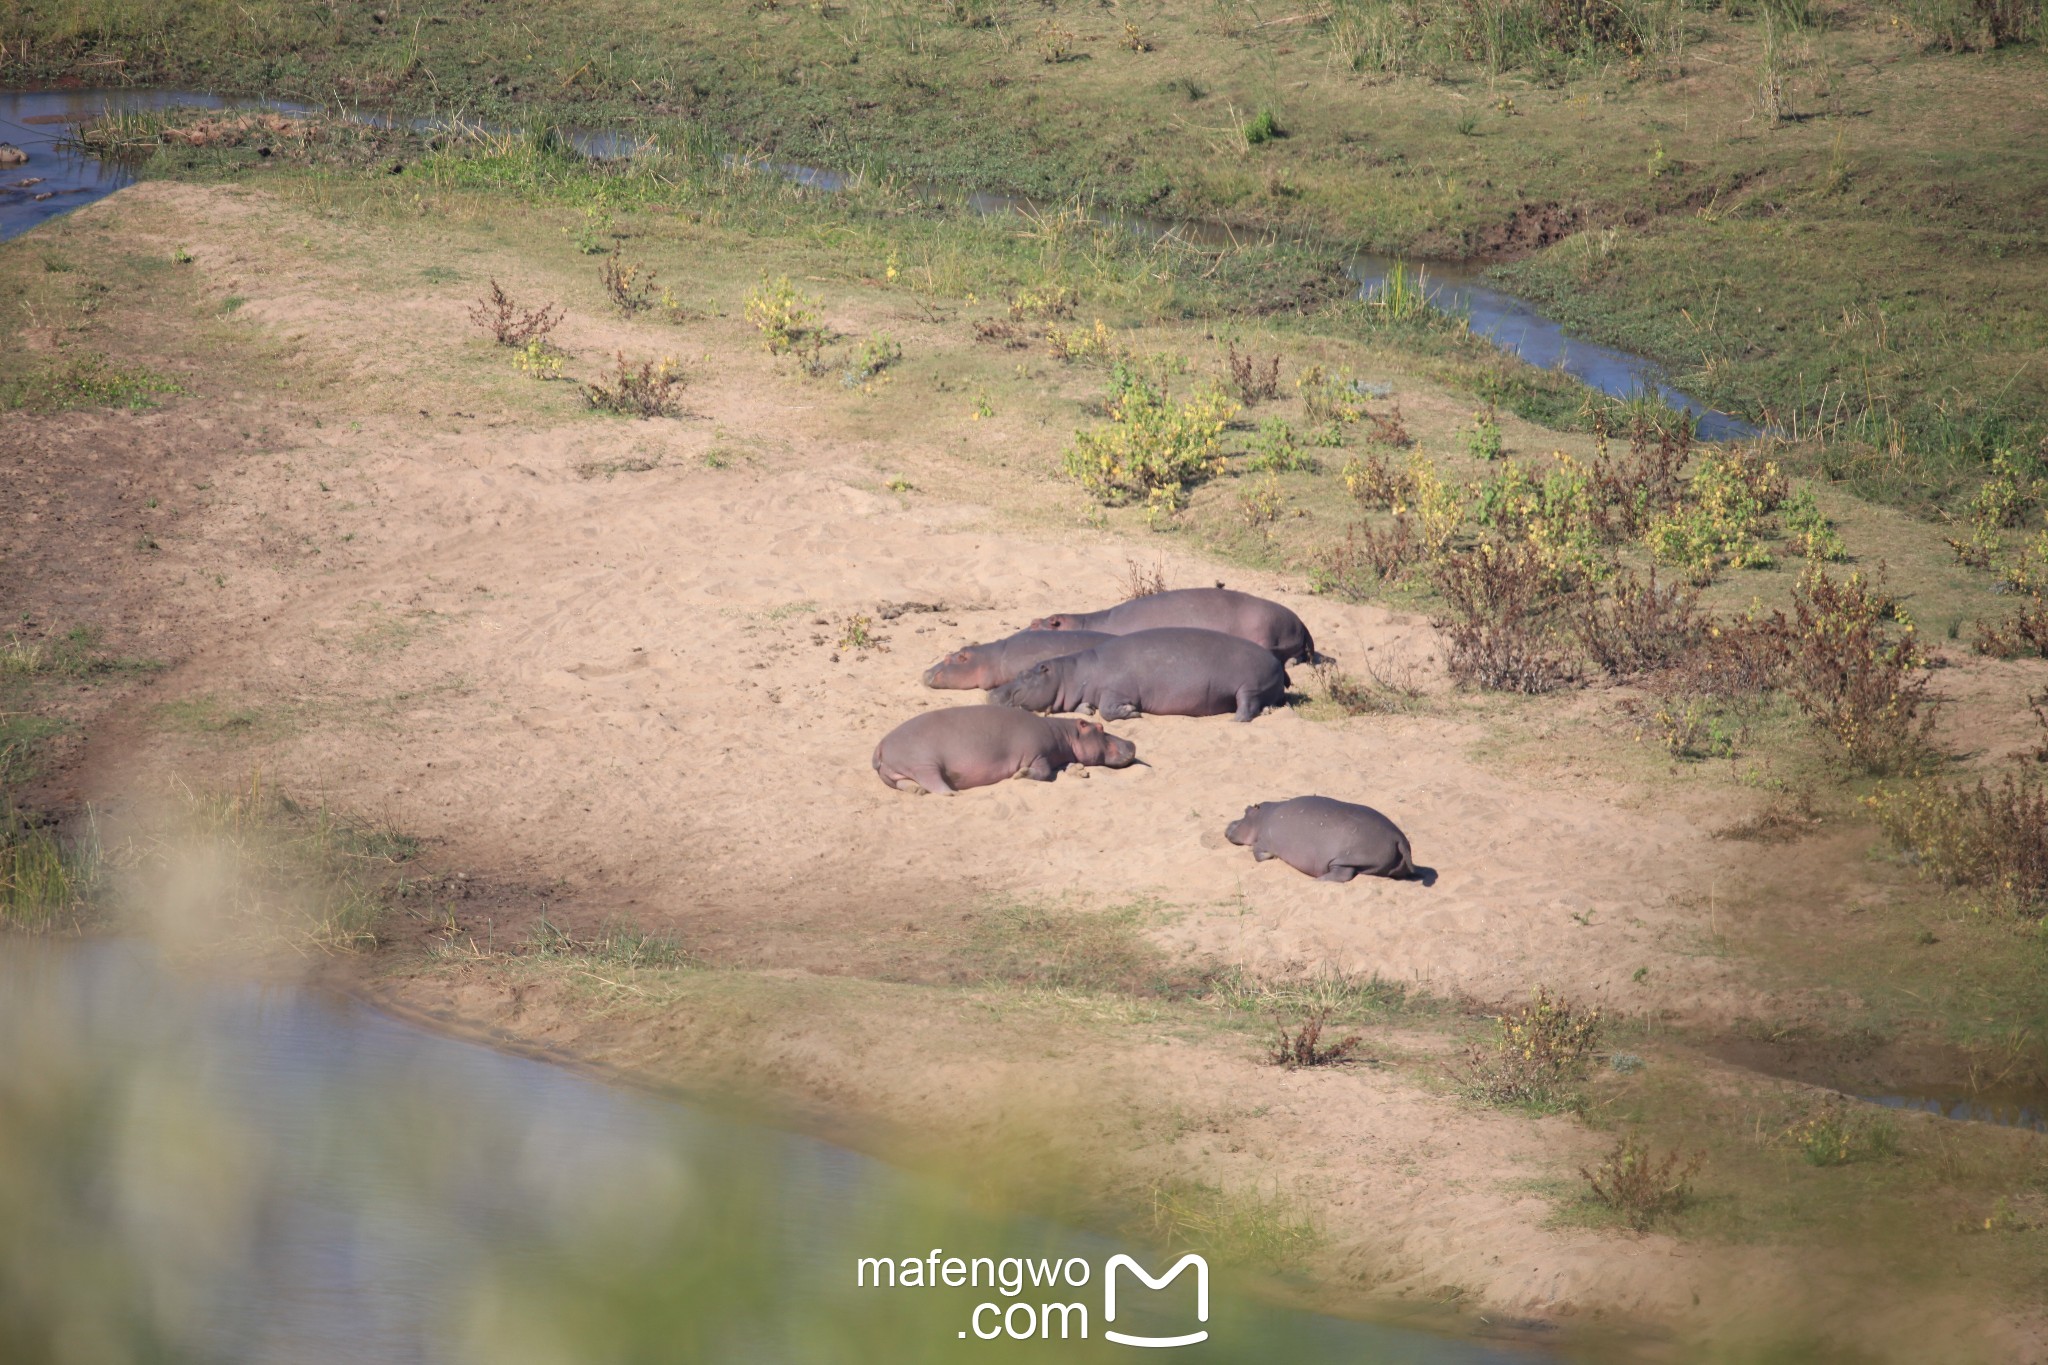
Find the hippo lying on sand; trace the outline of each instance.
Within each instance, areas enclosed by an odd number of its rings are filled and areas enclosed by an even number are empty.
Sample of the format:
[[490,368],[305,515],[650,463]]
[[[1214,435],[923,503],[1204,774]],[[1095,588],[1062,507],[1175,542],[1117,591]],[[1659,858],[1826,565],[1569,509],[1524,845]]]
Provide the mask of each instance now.
[[1176,627],[1211,630],[1243,638],[1271,650],[1282,663],[1315,660],[1313,638],[1299,617],[1282,605],[1241,592],[1220,588],[1171,590],[1133,599],[1101,611],[1082,613],[1059,613],[1030,622],[1029,630],[1088,630],[1123,636],[1140,631]]
[[1007,707],[979,704],[930,712],[905,721],[881,740],[874,753],[873,766],[885,784],[902,791],[945,793],[998,783],[1016,777],[1050,782],[1070,763],[1121,768],[1137,763],[1135,744],[1086,721],[1042,717]]
[[1263,710],[1283,703],[1287,676],[1283,666],[1271,651],[1233,635],[1198,629],[1158,629],[1117,636],[1080,653],[1046,660],[990,694],[990,702],[1032,711],[1071,711],[1088,708],[1110,721],[1142,714],[1198,716],[1230,714],[1239,722],[1249,722]]
[[1082,651],[1113,637],[1106,633],[1091,631],[1023,630],[996,642],[967,645],[931,666],[923,676],[925,686],[937,689],[992,689],[1005,684],[1037,664],[1051,658]]
[[1318,796],[1305,796],[1283,801],[1255,804],[1225,829],[1225,837],[1234,844],[1251,845],[1256,861],[1277,857],[1303,873],[1323,881],[1346,882],[1361,874],[1407,879],[1416,875],[1407,838],[1388,818],[1368,807]]

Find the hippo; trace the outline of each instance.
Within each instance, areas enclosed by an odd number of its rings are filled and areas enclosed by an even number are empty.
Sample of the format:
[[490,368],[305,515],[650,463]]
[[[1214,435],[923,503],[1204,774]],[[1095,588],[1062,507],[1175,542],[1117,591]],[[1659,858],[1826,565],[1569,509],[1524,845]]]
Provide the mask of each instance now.
[[1042,660],[1082,651],[1113,637],[1107,633],[1081,630],[1024,630],[997,641],[965,646],[931,666],[922,677],[926,687],[937,689],[991,689],[1005,684]]
[[27,163],[30,159],[27,153],[17,146],[8,142],[0,142],[0,167],[9,167],[21,165]]
[[1088,721],[1041,717],[1011,707],[975,705],[938,710],[914,717],[892,730],[875,748],[872,765],[885,784],[902,791],[946,793],[999,783],[1014,777],[1050,782],[1070,763],[1123,769],[1138,762],[1135,745]]
[[1368,807],[1319,796],[1304,796],[1282,801],[1258,803],[1246,809],[1242,818],[1226,826],[1225,837],[1234,844],[1251,845],[1256,861],[1277,857],[1302,873],[1324,881],[1344,883],[1361,874],[1407,879],[1417,876],[1408,839],[1387,817]]
[[1263,710],[1283,703],[1288,677],[1282,664],[1271,651],[1234,635],[1209,630],[1169,628],[1116,636],[1088,650],[1046,660],[989,694],[990,702],[1039,712],[1092,709],[1109,721],[1144,714],[1200,716],[1230,714],[1239,722],[1249,722]]
[[1172,627],[1204,629],[1237,636],[1270,649],[1282,663],[1315,661],[1316,653],[1311,634],[1296,614],[1282,605],[1241,592],[1218,587],[1172,590],[1135,598],[1098,612],[1058,613],[1031,621],[1028,630],[1086,630],[1125,636],[1140,631]]

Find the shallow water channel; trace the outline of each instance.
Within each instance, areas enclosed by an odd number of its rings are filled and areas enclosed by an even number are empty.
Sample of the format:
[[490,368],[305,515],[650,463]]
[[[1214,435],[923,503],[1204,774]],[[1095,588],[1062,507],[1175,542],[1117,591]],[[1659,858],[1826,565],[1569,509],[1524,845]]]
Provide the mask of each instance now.
[[[0,941],[0,1357],[48,1359],[35,1342],[113,1332],[127,1350],[83,1357],[321,1364],[328,1362],[842,1361],[1068,1360],[1131,1354],[1102,1335],[1210,1335],[1169,1358],[1189,1361],[1505,1365],[1564,1359],[1522,1344],[1458,1340],[1273,1307],[1217,1284],[1201,1322],[1189,1274],[1153,1293],[1119,1270],[1120,1311],[1105,1322],[1104,1265],[1123,1250],[1156,1276],[1175,1258],[1032,1220],[979,1213],[946,1187],[834,1145],[608,1084],[566,1068],[430,1033],[355,1004],[292,987],[172,969],[140,942]],[[937,1247],[946,1255],[1063,1264],[1057,1287],[856,1288],[860,1257],[926,1258]],[[1054,1300],[1080,1307],[1024,1341],[1013,1340]]]
[[[109,194],[134,179],[130,170],[62,142],[71,127],[107,112],[177,107],[262,107],[301,112],[305,107],[261,100],[226,100],[199,92],[156,90],[0,92],[0,140],[11,140],[31,154],[28,166],[0,171],[0,241],[18,235],[52,216]],[[1421,262],[1430,299],[1441,308],[1466,315],[1473,331],[1537,367],[1561,369],[1598,392],[1625,399],[1650,390],[1697,419],[1699,436],[1709,441],[1739,439],[1757,434],[1755,425],[1710,407],[1673,386],[1660,366],[1645,358],[1575,337],[1526,303],[1485,283],[1482,266],[1459,262]],[[1245,234],[1218,225],[1104,213],[1100,221],[1153,237],[1173,236],[1212,247],[1242,240]],[[970,209],[983,214],[1044,212],[1046,208],[1022,197],[933,186],[929,192],[941,197],[959,194]],[[638,145],[627,135],[601,129],[565,129],[564,138],[588,155],[600,158],[630,156]],[[1398,263],[1392,258],[1361,254],[1350,257],[1345,267],[1365,296],[1375,292]],[[853,180],[840,172],[771,162],[772,169],[810,187],[829,192],[846,188]],[[416,128],[446,126],[422,119]]]

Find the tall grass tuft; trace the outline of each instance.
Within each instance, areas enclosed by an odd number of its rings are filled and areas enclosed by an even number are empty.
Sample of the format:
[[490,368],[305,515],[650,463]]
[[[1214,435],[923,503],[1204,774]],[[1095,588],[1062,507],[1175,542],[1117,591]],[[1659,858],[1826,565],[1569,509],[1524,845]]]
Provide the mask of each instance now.
[[0,926],[40,930],[64,927],[77,922],[100,883],[101,861],[97,825],[89,819],[84,836],[67,842],[53,829],[32,820],[11,803],[0,805]]

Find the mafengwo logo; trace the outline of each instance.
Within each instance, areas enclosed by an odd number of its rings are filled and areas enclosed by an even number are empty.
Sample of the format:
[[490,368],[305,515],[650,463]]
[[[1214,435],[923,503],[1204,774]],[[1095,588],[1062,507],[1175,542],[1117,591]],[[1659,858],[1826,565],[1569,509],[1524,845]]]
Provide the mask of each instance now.
[[[1086,1258],[1046,1259],[947,1256],[937,1247],[924,1258],[858,1258],[856,1266],[856,1288],[987,1288],[1008,1302],[982,1301],[970,1311],[968,1325],[957,1333],[961,1339],[1060,1340],[1088,1339],[1091,1328],[1089,1305],[1094,1295],[1072,1293],[1089,1289],[1095,1269]],[[1197,1344],[1208,1339],[1209,1270],[1200,1254],[1186,1253],[1157,1278],[1129,1254],[1111,1255],[1101,1269],[1101,1335],[1107,1341],[1132,1347],[1167,1348]],[[1117,1331],[1120,1277],[1128,1286],[1123,1301],[1127,1326],[1135,1290],[1164,1291],[1189,1269],[1193,1271],[1194,1302],[1193,1321],[1179,1324],[1190,1329],[1169,1334]]]

